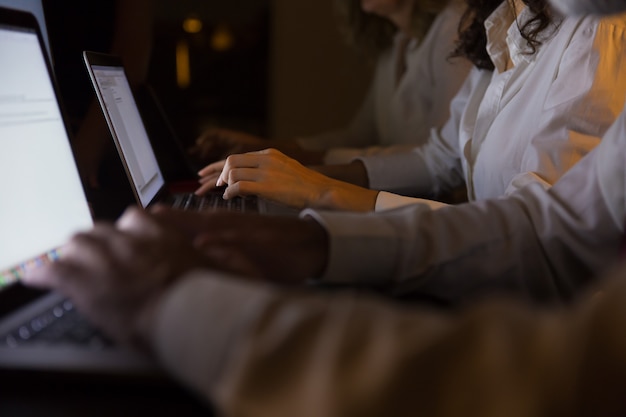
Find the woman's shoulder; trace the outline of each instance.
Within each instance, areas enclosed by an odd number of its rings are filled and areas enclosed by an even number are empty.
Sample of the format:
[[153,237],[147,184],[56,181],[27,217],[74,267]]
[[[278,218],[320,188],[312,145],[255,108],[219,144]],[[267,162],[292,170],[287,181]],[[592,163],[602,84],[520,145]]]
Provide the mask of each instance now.
[[563,23],[567,22],[571,25],[576,25],[578,30],[588,30],[599,27],[610,28],[618,28],[622,29],[626,28],[626,13],[607,16],[587,15],[580,17],[568,17],[563,19]]

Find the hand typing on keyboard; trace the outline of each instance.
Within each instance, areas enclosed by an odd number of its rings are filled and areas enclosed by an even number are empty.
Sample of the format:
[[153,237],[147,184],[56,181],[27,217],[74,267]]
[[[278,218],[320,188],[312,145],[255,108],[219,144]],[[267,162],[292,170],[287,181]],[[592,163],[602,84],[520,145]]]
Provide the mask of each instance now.
[[73,300],[78,310],[89,318],[98,327],[121,343],[131,343],[136,340],[139,322],[163,289],[175,279],[189,269],[209,266],[208,260],[191,247],[191,243],[181,233],[165,228],[137,209],[130,209],[115,225],[103,224],[96,225],[92,231],[78,234],[69,241],[64,248],[62,258],[56,262],[34,270],[25,277],[26,284],[55,288]]
[[32,285],[55,288],[73,300],[78,310],[110,336],[123,343],[140,343],[145,336],[141,330],[149,329],[154,307],[161,295],[173,282],[194,269],[219,269],[254,279],[269,279],[285,283],[302,283],[321,273],[326,264],[327,238],[322,228],[316,222],[290,217],[264,216],[222,212],[190,212],[161,207],[149,214],[132,207],[114,225],[100,223],[92,231],[78,234],[64,247],[63,256],[59,261],[32,271],[25,277],[25,282]]

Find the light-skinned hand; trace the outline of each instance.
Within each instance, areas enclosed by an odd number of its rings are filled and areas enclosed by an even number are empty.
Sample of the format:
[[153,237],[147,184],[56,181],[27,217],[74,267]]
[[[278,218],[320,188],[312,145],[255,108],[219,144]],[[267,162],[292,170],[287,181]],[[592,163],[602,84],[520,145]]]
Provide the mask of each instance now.
[[227,212],[198,212],[174,210],[163,206],[156,206],[152,212],[156,221],[168,228],[176,229],[188,236],[193,245],[212,263],[219,265],[221,269],[256,279],[260,278],[278,283],[299,284],[321,275],[326,266],[328,253],[328,238],[324,229],[316,222],[310,219]]
[[194,250],[188,238],[175,230],[165,228],[147,214],[135,209],[128,209],[116,224],[98,224],[90,231],[77,234],[63,247],[61,260],[29,272],[24,279],[25,284],[55,289],[72,299],[78,309],[107,334],[117,341],[128,344],[141,344],[141,329],[145,329],[152,314],[152,308],[166,287],[185,272],[192,269],[209,267],[209,263],[198,251]]
[[201,185],[195,193],[201,195],[217,187],[225,185],[224,199],[228,199],[238,196],[254,195],[299,209],[310,207],[314,208],[363,211],[374,210],[377,192],[333,179],[303,165],[274,148],[230,156],[225,160],[211,164],[199,171]]

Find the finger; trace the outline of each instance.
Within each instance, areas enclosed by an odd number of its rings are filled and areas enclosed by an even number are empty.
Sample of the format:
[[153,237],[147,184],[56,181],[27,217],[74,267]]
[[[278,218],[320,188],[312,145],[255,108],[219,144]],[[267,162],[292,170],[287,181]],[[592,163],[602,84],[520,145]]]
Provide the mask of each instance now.
[[113,225],[107,224],[97,224],[90,232],[80,233],[76,235],[64,246],[61,259],[66,262],[70,262],[82,267],[86,271],[90,271],[89,275],[96,276],[103,271],[109,270],[111,265],[120,260],[131,258],[137,252],[136,243],[137,238],[130,238],[128,233],[116,229]]
[[202,185],[196,190],[193,192],[197,195],[202,195],[213,190],[217,188],[217,187],[216,183],[210,182],[207,183]]
[[132,235],[143,237],[159,237],[162,233],[160,226],[146,213],[136,207],[129,207],[117,221],[116,226],[119,230]]
[[239,181],[227,187],[223,196],[226,200],[239,196],[257,196],[266,200],[281,204],[298,209],[302,209],[306,208],[306,200],[299,195],[294,195],[288,191],[287,192],[278,190],[264,182],[246,181]]
[[200,184],[204,184],[210,182],[211,182],[215,183],[217,179],[218,179],[220,174],[214,173],[216,174],[212,174],[199,178],[198,181]]
[[267,187],[262,184],[256,182],[250,181],[238,181],[227,187],[222,197],[227,200],[239,196],[258,196],[264,198],[270,199],[270,194]]
[[206,166],[200,170],[199,170],[197,174],[202,177],[206,176],[210,174],[219,173],[223,170],[225,163],[226,165],[226,160],[222,160],[222,161],[215,162]]
[[208,176],[200,178],[198,181],[200,186],[195,192],[196,195],[201,195],[212,189],[218,188],[217,182],[220,174],[213,174]]
[[38,288],[45,288],[58,289],[61,287],[63,278],[69,275],[67,271],[72,263],[65,261],[57,260],[52,264],[30,269],[25,272],[22,281],[26,285]]
[[[239,186],[232,188],[232,187],[241,182],[254,182],[259,183],[258,189],[263,191],[262,194],[265,194],[265,190],[271,190],[271,184],[268,184],[265,180],[267,177],[267,173],[264,169],[250,168],[237,168],[221,174],[227,178],[224,183],[228,185],[224,194],[224,198],[230,198],[238,194],[233,194],[235,190],[239,191]],[[232,190],[228,191],[229,187]]]
[[268,178],[271,179],[272,177],[271,173],[268,170],[256,168],[239,168],[235,169],[231,169],[228,174],[228,184],[233,184],[237,182],[244,181],[254,182],[261,183],[269,183]]
[[152,206],[147,209],[150,213],[154,214],[159,213],[173,211],[176,209],[172,209],[172,207],[166,204],[160,203],[156,203],[156,204]]
[[216,187],[220,187],[225,185],[227,184],[226,179],[227,177],[228,179],[228,173],[230,169],[231,165],[230,160],[231,162],[231,157],[228,157],[226,161],[223,168],[218,177],[216,181]]
[[50,289],[57,291],[73,299],[74,299],[87,288],[93,288],[92,278],[94,274],[90,273],[88,268],[85,268],[82,264],[69,259],[62,259],[48,265],[28,271],[24,277],[23,282],[27,285],[37,288]]
[[111,247],[115,245],[115,235],[119,233],[109,224],[96,224],[91,231],[74,235],[62,249],[61,254],[61,259],[68,262],[72,262],[77,264],[94,265],[97,267],[103,263],[103,258],[109,258],[111,254]]
[[255,152],[254,153],[250,153],[234,155],[229,156],[226,160],[226,162],[216,183],[217,187],[232,184],[229,180],[231,170],[245,168],[259,168],[262,157]]

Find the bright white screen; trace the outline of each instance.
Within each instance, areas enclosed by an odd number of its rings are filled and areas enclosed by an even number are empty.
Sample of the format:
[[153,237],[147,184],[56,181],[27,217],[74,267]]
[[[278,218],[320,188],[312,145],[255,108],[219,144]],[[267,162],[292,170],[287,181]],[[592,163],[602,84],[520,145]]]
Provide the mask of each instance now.
[[164,184],[164,180],[135,101],[128,81],[122,68],[98,66],[93,65],[93,72],[101,95],[114,130],[114,135],[123,154],[123,158],[131,177],[133,185],[142,207],[146,207],[149,202],[153,199]]
[[32,13],[38,21],[39,27],[43,37],[49,57],[51,58],[50,49],[42,3],[42,0],[0,0],[0,6]]
[[0,67],[0,273],[6,270],[60,246],[74,233],[91,227],[92,221],[58,105],[48,73],[42,50],[34,33],[6,29],[0,26],[0,54],[2,62]]

